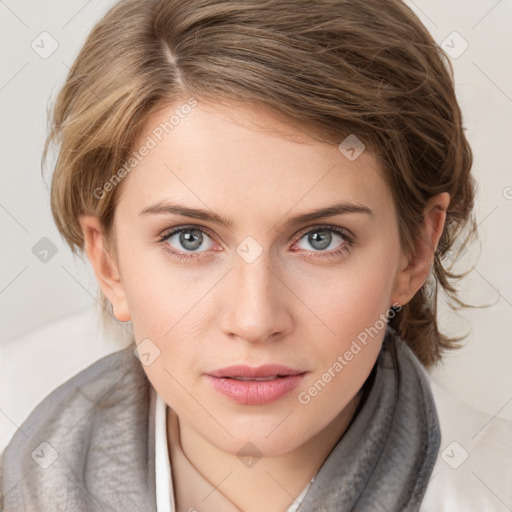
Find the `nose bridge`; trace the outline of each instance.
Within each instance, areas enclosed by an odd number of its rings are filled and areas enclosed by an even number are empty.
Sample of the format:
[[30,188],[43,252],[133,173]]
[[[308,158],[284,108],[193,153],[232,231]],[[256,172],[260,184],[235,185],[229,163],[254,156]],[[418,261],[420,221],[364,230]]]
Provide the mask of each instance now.
[[268,252],[262,251],[255,260],[245,259],[237,256],[231,276],[232,295],[226,304],[227,311],[225,313],[222,327],[226,333],[254,342],[264,341],[273,334],[279,334],[289,328],[290,319],[286,305],[286,298],[283,292],[283,287],[276,275]]

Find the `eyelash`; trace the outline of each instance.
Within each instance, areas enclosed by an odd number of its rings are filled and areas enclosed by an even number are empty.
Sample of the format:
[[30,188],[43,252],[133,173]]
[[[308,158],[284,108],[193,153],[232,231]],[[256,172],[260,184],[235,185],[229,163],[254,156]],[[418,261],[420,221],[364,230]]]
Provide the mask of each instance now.
[[[323,258],[334,258],[348,252],[355,244],[355,238],[345,229],[329,225],[319,225],[312,228],[308,228],[298,234],[298,241],[302,239],[308,233],[319,231],[330,231],[335,233],[345,240],[341,248],[329,252],[316,251],[318,255],[308,253],[304,256],[310,259]],[[169,248],[169,245],[165,242],[174,235],[181,232],[191,230],[196,230],[207,235],[211,238],[212,234],[204,228],[194,225],[189,225],[166,231],[159,236],[158,242],[163,244],[163,250],[176,258],[183,261],[189,261],[198,258],[197,253],[182,253]]]

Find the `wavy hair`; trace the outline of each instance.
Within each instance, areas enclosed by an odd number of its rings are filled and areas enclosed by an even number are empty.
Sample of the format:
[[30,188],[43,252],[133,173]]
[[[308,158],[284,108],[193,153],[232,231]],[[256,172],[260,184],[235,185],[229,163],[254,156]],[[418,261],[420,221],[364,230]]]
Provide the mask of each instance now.
[[185,97],[218,101],[237,101],[263,104],[323,141],[337,145],[349,134],[355,134],[380,161],[392,192],[398,217],[401,246],[407,255],[413,255],[422,225],[424,208],[429,198],[446,190],[451,196],[446,222],[427,282],[389,322],[427,368],[441,358],[443,350],[457,347],[461,338],[450,338],[440,332],[437,317],[438,287],[445,291],[453,307],[467,306],[457,298],[456,281],[464,275],[450,271],[455,248],[460,251],[477,230],[473,214],[475,183],[471,174],[472,152],[464,132],[461,112],[455,95],[452,63],[409,7],[397,0],[120,0],[97,22],[79,53],[54,104],[49,132],[43,155],[43,167],[51,145],[59,146],[51,188],[51,208],[57,227],[75,254],[85,247],[78,219],[81,213],[97,214],[108,236],[111,231],[116,205],[122,186],[101,198],[93,192],[109,180],[125,163],[145,122],[154,112]]

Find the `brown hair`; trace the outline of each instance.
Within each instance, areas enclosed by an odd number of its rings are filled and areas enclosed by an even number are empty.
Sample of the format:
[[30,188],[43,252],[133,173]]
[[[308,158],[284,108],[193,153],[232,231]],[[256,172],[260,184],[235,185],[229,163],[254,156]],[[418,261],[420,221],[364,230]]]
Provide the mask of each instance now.
[[451,197],[445,228],[435,255],[434,266],[427,282],[390,322],[427,368],[439,359],[444,349],[457,347],[458,338],[450,338],[440,333],[437,323],[437,285],[441,285],[453,305],[463,306],[452,281],[465,276],[450,271],[454,247],[464,247],[457,237],[468,228],[471,236],[477,234],[473,211],[475,184],[471,175],[472,153],[464,133],[461,113],[454,91],[452,64],[413,12],[399,0],[151,0],[122,0],[116,3],[93,29],[73,65],[54,106],[52,124],[43,155],[44,164],[51,143],[60,145],[51,190],[51,205],[56,225],[75,253],[85,245],[77,218],[80,213],[96,214],[109,235],[121,186],[107,194],[94,193],[111,179],[128,160],[142,126],[155,111],[186,97],[217,101],[237,101],[263,104],[326,142],[338,145],[348,134],[355,134],[380,160],[395,199],[402,247],[409,256],[413,254],[426,203],[431,196],[447,191]]

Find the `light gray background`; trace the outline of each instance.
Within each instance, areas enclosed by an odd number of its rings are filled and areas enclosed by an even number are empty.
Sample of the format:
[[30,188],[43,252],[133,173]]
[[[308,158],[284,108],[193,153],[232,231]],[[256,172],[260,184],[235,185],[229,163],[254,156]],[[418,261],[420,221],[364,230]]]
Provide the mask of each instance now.
[[[40,171],[40,158],[46,130],[46,111],[50,98],[54,97],[86,36],[92,26],[113,2],[104,0],[0,0],[0,36],[2,60],[0,70],[1,142],[0,199],[1,258],[0,273],[0,344],[60,317],[79,311],[95,300],[96,284],[89,268],[82,260],[73,257],[54,226],[50,212],[48,196],[48,177],[43,181]],[[444,363],[432,371],[436,378],[461,399],[486,412],[512,419],[512,337],[510,333],[510,319],[512,315],[512,236],[512,174],[511,169],[512,121],[512,0],[416,0],[408,2],[438,42],[445,41],[453,55],[458,96],[464,113],[468,136],[475,155],[474,171],[479,184],[477,211],[481,241],[465,253],[457,269],[476,265],[462,286],[464,299],[475,304],[490,304],[488,308],[468,310],[456,316],[441,305],[441,320],[446,330],[456,334],[469,332],[464,348],[447,356]],[[32,253],[32,247],[45,236],[56,245],[58,252],[44,264]],[[47,31],[58,44],[58,48],[45,59],[32,48],[31,43],[42,52],[51,50],[52,39],[40,33]]]

